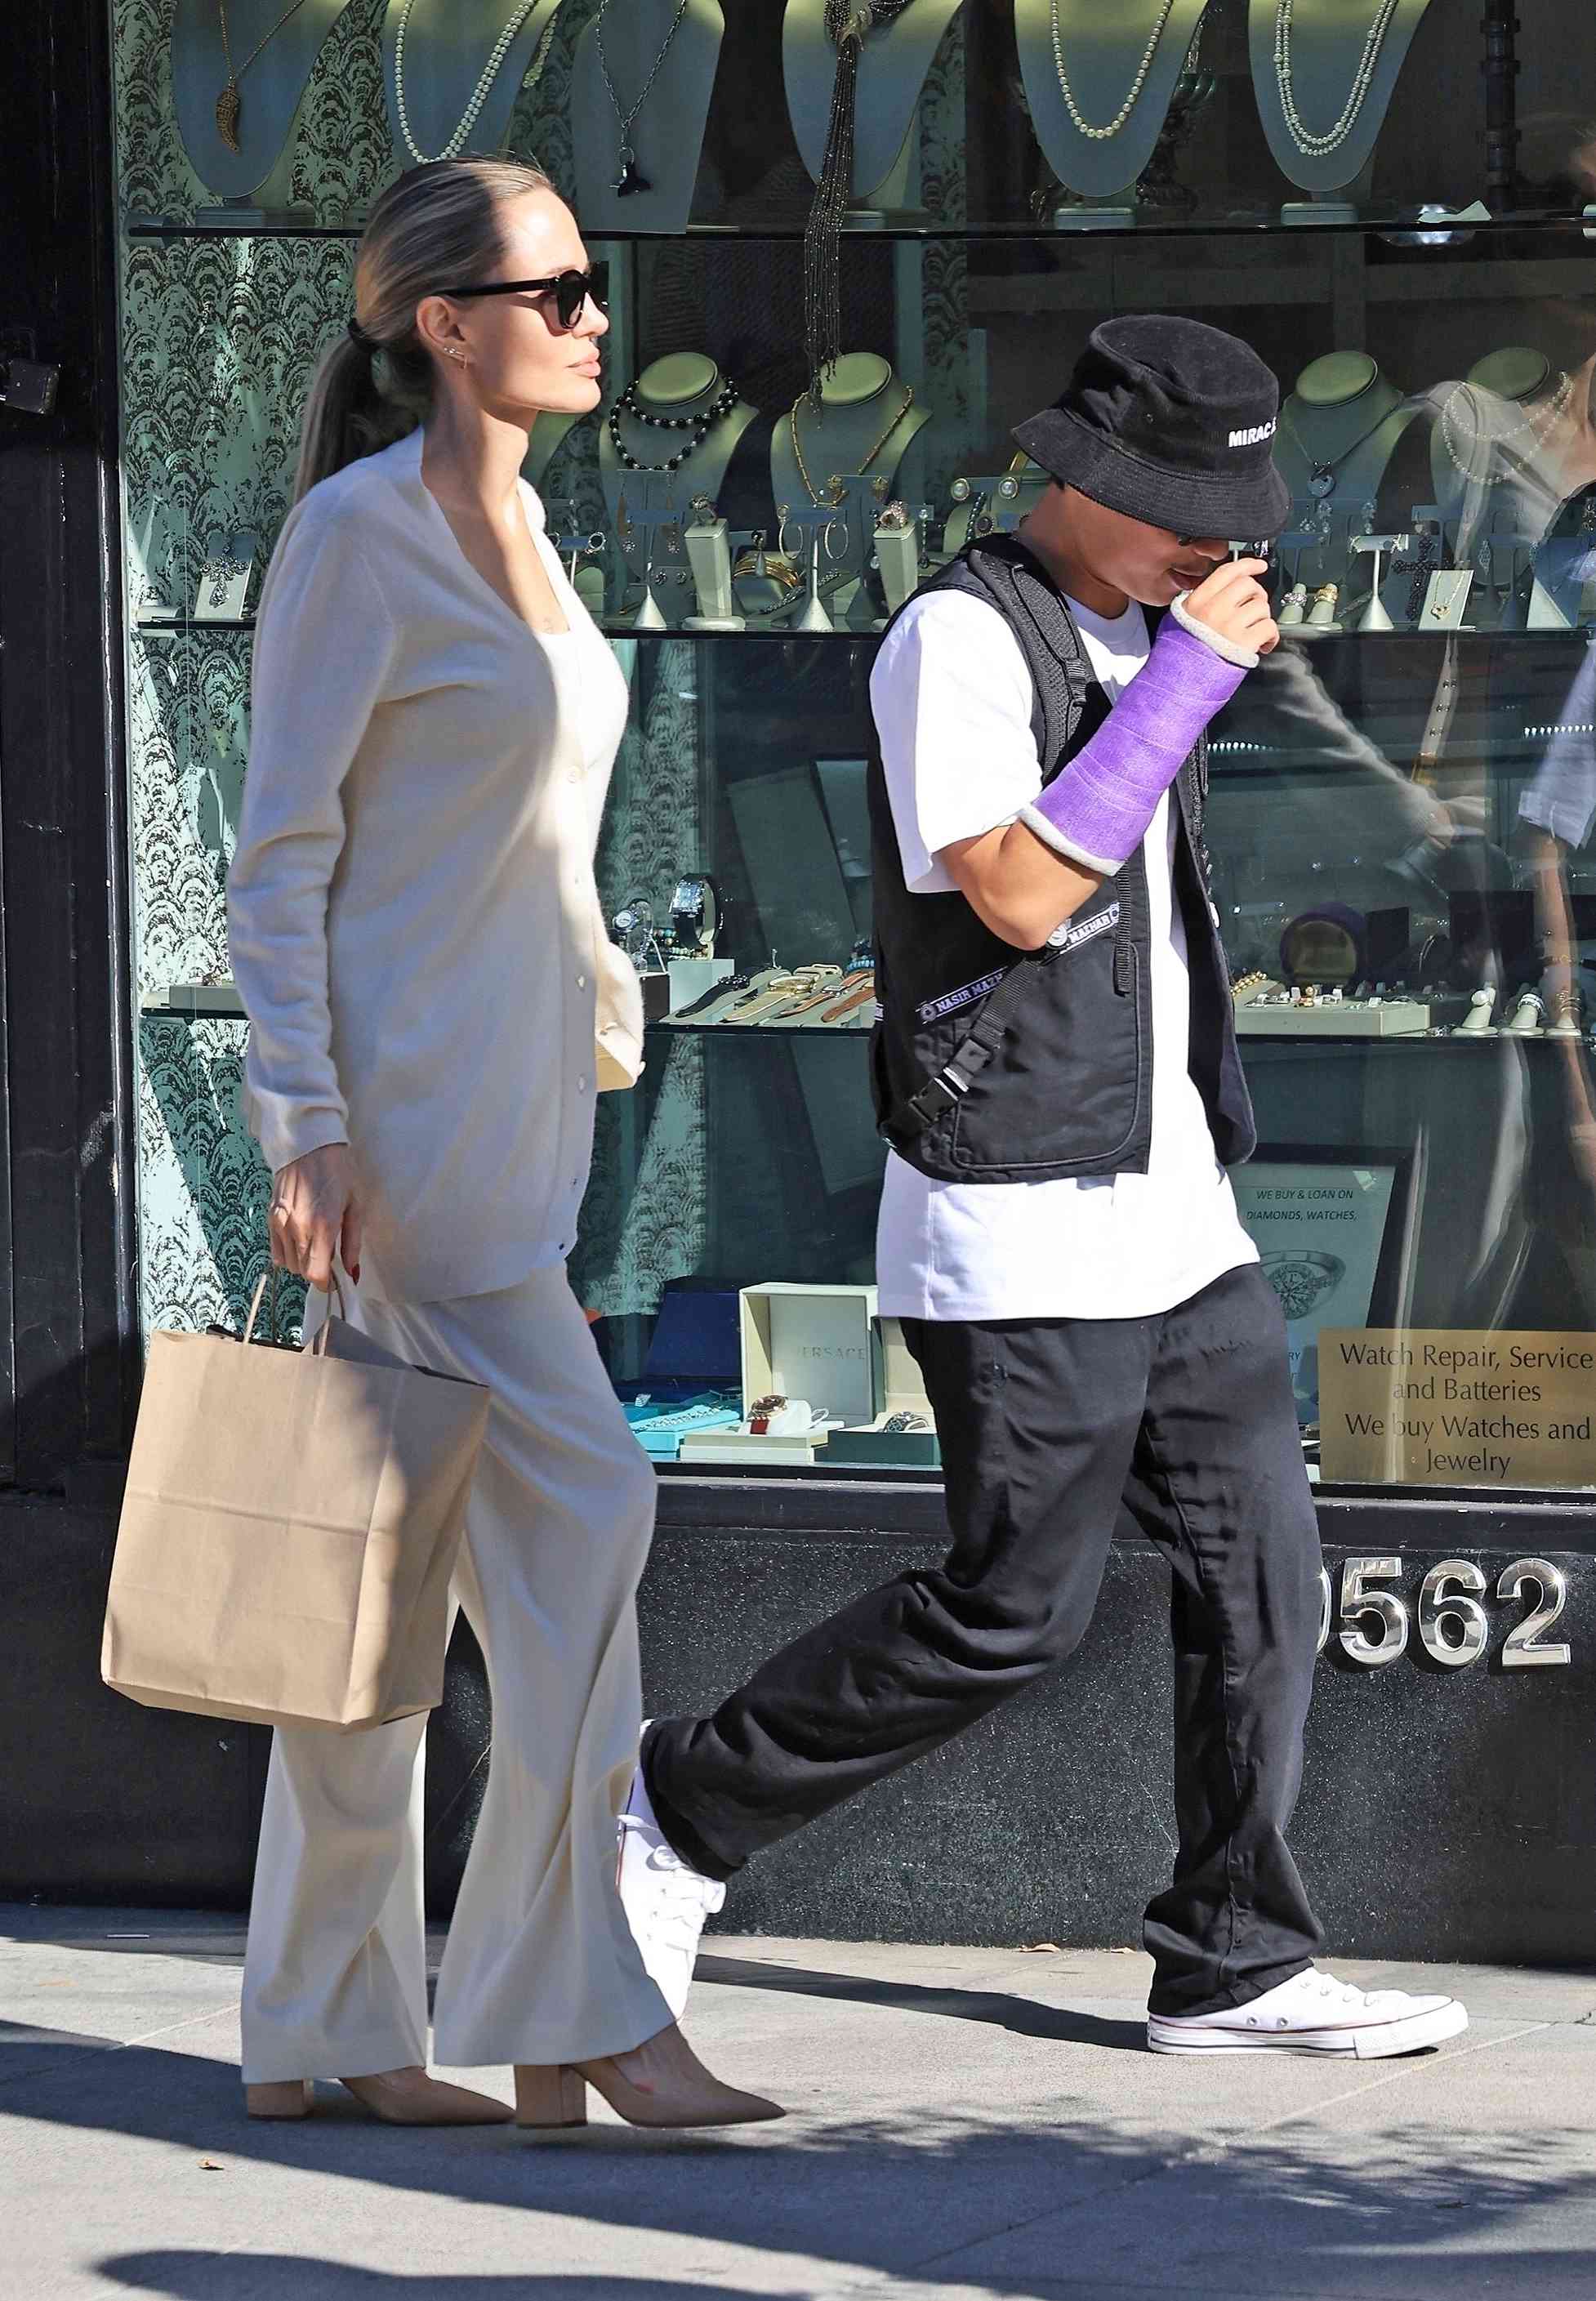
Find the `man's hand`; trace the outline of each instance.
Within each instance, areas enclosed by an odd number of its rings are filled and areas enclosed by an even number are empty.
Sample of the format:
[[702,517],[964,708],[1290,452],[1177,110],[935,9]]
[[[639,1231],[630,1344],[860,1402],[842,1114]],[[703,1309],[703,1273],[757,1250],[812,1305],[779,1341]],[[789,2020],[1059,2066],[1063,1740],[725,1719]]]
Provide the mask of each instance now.
[[268,1221],[272,1261],[324,1292],[330,1288],[335,1255],[339,1253],[349,1276],[358,1282],[363,1216],[357,1195],[354,1159],[348,1143],[336,1143],[313,1150],[283,1167],[275,1176]]
[[1261,656],[1274,650],[1280,634],[1270,610],[1267,596],[1258,578],[1266,571],[1267,562],[1255,558],[1240,558],[1219,565],[1185,598],[1185,613],[1230,643],[1249,649]]

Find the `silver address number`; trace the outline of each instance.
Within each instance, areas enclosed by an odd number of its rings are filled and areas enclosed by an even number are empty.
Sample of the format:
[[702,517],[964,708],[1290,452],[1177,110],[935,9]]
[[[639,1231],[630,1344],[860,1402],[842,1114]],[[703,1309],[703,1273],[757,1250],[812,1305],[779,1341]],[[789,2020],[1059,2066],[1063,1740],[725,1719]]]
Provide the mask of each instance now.
[[[1339,1614],[1335,1610],[1330,1573],[1321,1568],[1321,1619],[1316,1652],[1324,1653],[1333,1629],[1341,1649],[1352,1661],[1375,1669],[1396,1662],[1407,1650],[1415,1624],[1414,1612],[1401,1594],[1380,1586],[1400,1581],[1404,1569],[1400,1556],[1350,1556],[1342,1563]],[[1486,1577],[1473,1561],[1455,1558],[1442,1560],[1426,1572],[1416,1596],[1416,1627],[1419,1643],[1434,1663],[1459,1669],[1479,1661],[1487,1652],[1492,1624],[1480,1601],[1488,1590]],[[1546,1560],[1526,1556],[1506,1567],[1496,1584],[1495,1596],[1525,1609],[1509,1628],[1500,1652],[1503,1669],[1568,1666],[1571,1644],[1546,1637],[1567,1607],[1567,1581],[1562,1570]]]

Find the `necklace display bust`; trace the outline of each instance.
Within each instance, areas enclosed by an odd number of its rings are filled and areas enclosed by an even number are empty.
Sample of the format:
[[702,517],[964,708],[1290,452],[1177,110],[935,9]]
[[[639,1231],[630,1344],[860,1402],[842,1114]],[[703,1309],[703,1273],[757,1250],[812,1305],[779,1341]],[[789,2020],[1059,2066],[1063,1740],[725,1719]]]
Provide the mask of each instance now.
[[1383,376],[1373,357],[1361,351],[1324,355],[1303,369],[1282,406],[1274,458],[1291,493],[1291,529],[1316,532],[1319,542],[1305,550],[1294,573],[1312,587],[1329,581],[1346,585],[1349,535],[1373,529],[1387,469],[1418,408]]
[[[854,197],[886,209],[905,206],[909,139],[921,95],[944,35],[965,0],[911,0],[904,13],[865,39],[858,63],[853,184]],[[820,180],[838,64],[838,49],[825,29],[825,0],[788,0],[783,24],[783,72],[790,114],[803,163],[813,180]]]
[[[688,226],[724,26],[722,0],[690,0],[677,24],[678,0],[625,0],[587,25],[576,46],[570,100],[579,216],[587,235],[644,231],[680,234]],[[620,192],[622,145],[631,146],[646,188]],[[657,63],[657,73],[646,96],[643,92]],[[629,130],[623,122],[637,105]],[[606,85],[606,67],[614,96]]]
[[1278,166],[1291,181],[1316,194],[1352,184],[1371,158],[1411,41],[1431,0],[1249,0],[1249,38],[1252,79],[1266,140]]
[[[320,51],[350,0],[305,0],[293,14],[285,15],[290,0],[226,0],[226,41],[219,0],[178,0],[171,29],[171,65],[174,112],[184,147],[201,180],[221,199],[239,200],[256,193],[263,208],[287,207],[292,165],[292,130]],[[217,102],[236,73],[239,102],[233,132],[238,149],[230,149],[218,125]]]
[[[1099,0],[1015,0],[1015,27],[1022,78],[1037,142],[1062,184],[1096,199],[1132,188],[1150,160],[1188,51],[1200,26],[1208,0],[1126,0],[1107,8]],[[1061,56],[1068,96],[1059,74]]]
[[1437,502],[1458,537],[1459,557],[1466,558],[1487,532],[1536,542],[1548,531],[1567,498],[1596,481],[1596,433],[1591,423],[1591,362],[1558,376],[1544,354],[1527,347],[1508,347],[1481,358],[1459,383],[1442,384],[1432,396],[1431,464]]
[[523,79],[563,0],[535,0],[501,54],[498,45],[517,14],[517,0],[389,0],[383,31],[385,91],[395,151],[405,167],[458,152],[493,153],[503,147]]
[[[699,444],[692,444],[704,417],[727,392],[727,380],[712,356],[698,351],[667,355],[643,368],[629,395],[653,423],[642,423],[620,407],[617,419],[623,448],[644,466],[660,466],[688,451],[675,472],[630,469],[620,458],[607,421],[599,430],[599,467],[611,531],[633,577],[641,575],[651,556],[656,568],[686,573],[685,534],[693,498],[719,498],[733,454],[758,412],[739,397],[714,418]],[[625,540],[636,514],[675,514],[672,526],[648,533],[639,526],[629,548]],[[680,621],[692,599],[684,584],[664,598],[673,622]],[[623,497],[628,504],[627,518],[620,516]]]
[[873,352],[843,353],[822,384],[818,414],[806,394],[773,426],[771,451],[773,501],[801,512],[814,507],[815,497],[826,497],[831,479],[862,473],[883,482],[883,495],[893,493],[903,456],[931,418],[886,358]]

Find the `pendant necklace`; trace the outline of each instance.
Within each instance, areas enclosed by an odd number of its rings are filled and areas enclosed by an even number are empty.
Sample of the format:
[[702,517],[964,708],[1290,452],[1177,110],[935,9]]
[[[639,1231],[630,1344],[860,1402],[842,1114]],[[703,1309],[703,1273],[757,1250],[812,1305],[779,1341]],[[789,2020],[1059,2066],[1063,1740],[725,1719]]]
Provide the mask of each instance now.
[[1296,105],[1291,58],[1291,22],[1295,0],[1276,0],[1274,51],[1274,71],[1283,113],[1292,141],[1305,156],[1321,157],[1339,148],[1349,138],[1372,86],[1383,41],[1401,0],[1381,0],[1366,38],[1349,98],[1333,127],[1322,133],[1308,129]]
[[1116,116],[1102,127],[1088,121],[1079,108],[1066,74],[1063,51],[1058,0],[1051,0],[1051,37],[1056,71],[1064,101],[1074,126],[1083,137],[1094,140],[1107,140],[1117,135],[1126,123],[1139,98],[1174,10],[1174,0],[1165,0],[1125,99]]
[[[737,385],[727,381],[711,405],[696,414],[679,416],[661,416],[645,410],[639,400],[635,381],[630,384],[609,413],[606,425],[613,448],[621,464],[628,471],[647,473],[673,473],[702,446],[714,424],[735,407],[739,396]],[[693,435],[689,443],[662,464],[648,464],[631,454],[621,439],[620,416],[623,409],[648,429],[672,431],[689,431]]]
[[[457,126],[439,152],[430,155],[419,148],[408,120],[405,86],[405,54],[406,30],[416,0],[402,0],[396,33],[394,53],[394,80],[396,108],[402,138],[413,160],[420,165],[455,158],[462,153],[510,50],[538,1],[522,0],[498,35]],[[550,20],[526,79],[534,85],[541,76],[557,23],[557,12]]]
[[619,172],[610,188],[622,197],[652,189],[651,183],[638,168],[635,151],[631,139],[634,124],[654,85],[689,4],[689,0],[680,0],[663,42],[640,93],[629,110],[622,105],[606,57],[602,38],[602,25],[610,0],[602,0],[593,23],[596,50],[605,88],[620,126],[620,138],[616,162]]
[[226,14],[226,0],[218,0],[221,35],[227,65],[228,81],[216,100],[215,119],[219,134],[229,150],[238,155],[241,148],[238,130],[241,111],[241,98],[238,82],[268,44],[304,4],[304,0],[293,0],[238,68],[233,65]]
[[1314,498],[1322,503],[1334,492],[1341,466],[1388,421],[1394,410],[1387,407],[1337,456],[1328,459],[1318,458],[1306,447],[1289,415],[1283,407],[1280,416],[1281,425],[1289,439],[1309,467],[1308,488]]
[[[798,471],[814,507],[832,507],[840,501],[843,476],[833,473],[828,480],[828,492],[824,497],[817,493],[806,464],[798,431],[798,410],[808,394],[801,394],[790,411],[789,423],[791,443]],[[904,398],[887,426],[857,467],[861,475],[868,473],[872,464],[909,411],[914,400],[914,386],[906,384]]]

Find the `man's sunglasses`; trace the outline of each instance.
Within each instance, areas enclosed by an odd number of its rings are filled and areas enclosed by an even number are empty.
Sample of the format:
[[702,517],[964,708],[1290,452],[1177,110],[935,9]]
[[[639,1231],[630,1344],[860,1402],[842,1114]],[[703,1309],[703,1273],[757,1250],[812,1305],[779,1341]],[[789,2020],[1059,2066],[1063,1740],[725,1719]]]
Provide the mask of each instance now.
[[572,326],[589,300],[600,314],[607,313],[607,263],[598,263],[585,272],[570,269],[550,278],[446,287],[435,292],[457,299],[513,294],[553,295],[560,326],[567,330]]

